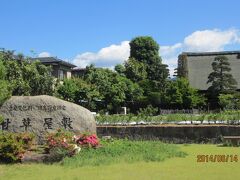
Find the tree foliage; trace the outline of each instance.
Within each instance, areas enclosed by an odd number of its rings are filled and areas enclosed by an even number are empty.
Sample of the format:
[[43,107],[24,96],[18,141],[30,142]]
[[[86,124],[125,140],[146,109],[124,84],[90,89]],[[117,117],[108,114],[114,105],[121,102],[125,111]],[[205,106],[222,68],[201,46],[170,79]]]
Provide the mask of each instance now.
[[152,37],[146,36],[141,36],[134,38],[130,43],[130,58],[134,58],[140,62],[141,62],[149,66],[156,63],[161,63],[161,59],[158,53],[159,49],[159,46],[156,41],[154,41]]
[[197,90],[194,89],[189,86],[189,83],[187,79],[183,78],[178,78],[174,81],[169,82],[168,86],[166,90],[166,94],[164,94],[164,97],[166,98],[163,98],[166,105],[172,108],[191,108],[200,107],[204,105],[205,105],[205,98],[198,93]]
[[126,71],[125,67],[121,64],[117,64],[114,68],[115,71],[120,75],[125,76],[125,71]]
[[231,71],[230,64],[228,61],[228,58],[225,56],[217,56],[212,64],[212,66],[213,72],[212,72],[209,74],[207,83],[211,83],[211,86],[207,89],[211,92],[217,94],[222,93],[228,90],[232,90],[236,89],[236,87],[237,83],[230,72]]
[[238,92],[234,92],[236,93],[226,94],[219,94],[218,99],[219,97],[219,103],[220,107],[224,110],[235,109],[240,109],[240,93]]
[[32,62],[28,59],[26,58],[22,55],[15,56],[12,51],[1,51],[0,53],[1,61],[2,61],[5,68],[5,79],[8,83],[9,82],[12,93],[12,95],[41,95],[45,94],[50,95],[53,93],[53,87],[54,83],[53,78],[50,74],[51,72],[51,68],[44,65],[37,61]]
[[117,112],[121,106],[122,106],[127,102],[131,102],[136,100],[140,97],[142,96],[142,90],[139,86],[138,84],[134,83],[129,79],[124,76],[122,76],[108,69],[99,68],[95,68],[95,67],[91,65],[91,66],[87,67],[87,70],[85,79],[88,83],[95,84],[96,87],[100,94],[103,96],[102,101],[105,107],[105,109],[109,110],[113,112]]
[[129,58],[128,61],[125,62],[125,69],[126,69],[125,71],[126,77],[130,79],[134,82],[138,82],[147,78],[146,65],[143,63],[134,59],[135,58]]
[[6,76],[6,70],[4,66],[2,61],[0,59],[0,107],[4,102],[4,101],[8,99],[11,95],[11,92],[9,87],[9,83],[5,80]]
[[81,105],[91,110],[95,110],[96,106],[96,102],[100,99],[101,99],[100,93],[97,90],[95,86],[86,82],[82,79],[78,78],[73,78],[71,79],[65,79],[63,82],[63,84],[60,84],[56,89],[56,96],[67,101],[73,102],[77,104]]
[[237,83],[230,72],[231,72],[230,62],[229,64],[228,59],[226,56],[216,56],[212,64],[212,66],[213,72],[212,72],[209,74],[207,83],[211,84],[208,89],[208,100],[210,104],[211,108],[218,108],[221,102],[219,102],[219,97],[218,99],[219,94],[233,93],[236,88]]
[[[167,65],[163,64],[159,52],[159,45],[151,37],[145,36],[141,36],[133,39],[130,43],[130,57],[123,65],[119,64],[115,66],[115,72],[109,69],[97,68],[92,65],[88,66],[82,78],[78,78],[64,79],[63,83],[58,84],[53,90],[54,82],[50,74],[51,68],[44,65],[37,61],[32,62],[22,55],[15,56],[12,51],[5,51],[0,52],[0,103],[6,99],[10,95],[38,95],[43,94],[54,95],[63,99],[83,106],[93,111],[98,111],[114,113],[118,113],[121,107],[124,106],[131,108],[130,111],[135,113],[140,110],[146,109],[146,113],[152,109],[156,110],[155,115],[158,111],[158,108],[172,108],[176,109],[202,107],[205,103],[205,98],[198,93],[198,91],[190,87],[188,81],[182,77],[175,80],[168,79],[169,73]],[[212,83],[212,90],[220,92],[234,88],[234,79],[231,79],[229,64],[224,57],[218,57],[212,65],[214,72],[210,74],[208,83]],[[229,101],[229,97],[222,97],[223,104]]]
[[159,55],[159,46],[157,42],[151,37],[147,36],[141,36],[133,39],[130,43],[130,55],[129,60],[134,59],[139,62],[144,64],[146,68],[147,78],[150,80],[157,82],[156,85],[165,84],[165,81],[169,74],[169,70],[167,69],[167,65],[163,64],[162,65],[162,60],[160,56]]

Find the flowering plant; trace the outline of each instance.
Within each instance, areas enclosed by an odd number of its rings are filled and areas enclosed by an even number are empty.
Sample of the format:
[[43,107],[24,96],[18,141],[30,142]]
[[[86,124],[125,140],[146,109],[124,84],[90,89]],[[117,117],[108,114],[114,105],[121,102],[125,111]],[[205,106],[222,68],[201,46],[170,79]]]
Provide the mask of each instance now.
[[75,136],[74,135],[73,140],[79,145],[83,147],[90,147],[97,148],[95,147],[99,146],[99,141],[96,135],[94,134],[90,135],[84,134],[80,134],[82,135]]
[[71,143],[71,140],[72,134],[68,132],[65,132],[60,129],[58,129],[56,133],[51,133],[46,136],[46,142],[47,148],[46,146],[45,150],[48,154],[51,150],[52,149],[56,148],[60,148],[64,149],[68,151],[70,151],[71,147],[69,144]]
[[26,150],[25,144],[23,144],[22,138],[21,134],[13,133],[0,133],[0,162],[5,162],[9,163],[16,162],[20,162],[23,157],[24,157],[24,153],[25,153],[27,149]]
[[34,141],[35,135],[31,133],[25,132],[24,133],[20,133],[16,134],[16,138],[17,142],[22,143],[24,148],[24,149],[28,150],[32,148],[33,144],[35,143]]
[[84,147],[95,148],[99,145],[99,141],[96,135],[94,134],[90,135],[84,134],[78,135],[74,135],[68,132],[63,132],[62,130],[58,130],[56,133],[52,133],[50,134],[46,137],[46,141],[47,147],[45,148],[45,152],[49,154],[49,161],[58,161],[65,157],[66,156],[72,156],[77,154],[81,151],[81,147]]

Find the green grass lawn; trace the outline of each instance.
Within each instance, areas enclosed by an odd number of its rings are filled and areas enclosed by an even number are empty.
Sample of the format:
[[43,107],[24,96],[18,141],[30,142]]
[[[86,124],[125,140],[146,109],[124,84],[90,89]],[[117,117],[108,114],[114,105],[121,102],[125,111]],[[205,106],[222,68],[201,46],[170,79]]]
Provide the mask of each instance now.
[[216,145],[201,145],[194,144],[190,145],[177,145],[182,151],[187,153],[188,155],[184,157],[175,157],[157,162],[148,162],[142,161],[138,162],[126,163],[122,161],[116,162],[112,164],[94,166],[92,165],[80,167],[77,163],[72,166],[67,163],[63,165],[45,165],[41,164],[23,165],[19,164],[11,165],[0,165],[0,180],[21,179],[41,180],[54,179],[65,179],[63,180],[72,179],[86,179],[90,180],[101,179],[103,180],[112,179],[147,179],[145,180],[153,179],[188,179],[193,180],[204,179],[236,179],[240,179],[240,158],[239,158],[238,162],[224,162],[219,163],[215,162],[201,163],[197,163],[197,158],[195,157],[199,154],[208,155],[214,154],[212,155],[237,155],[240,157],[240,148],[234,147],[219,147]]

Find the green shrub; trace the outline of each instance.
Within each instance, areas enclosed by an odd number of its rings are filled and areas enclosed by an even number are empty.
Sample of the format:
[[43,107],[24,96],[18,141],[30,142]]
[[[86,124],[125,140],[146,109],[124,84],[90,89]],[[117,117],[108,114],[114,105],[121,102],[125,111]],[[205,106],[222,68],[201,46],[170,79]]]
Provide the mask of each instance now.
[[48,133],[46,136],[46,146],[47,146],[45,150],[48,154],[51,150],[51,149],[58,148],[63,148],[67,149],[69,148],[69,144],[71,144],[73,143],[72,136],[73,138],[73,133],[66,131],[64,131],[60,129],[58,129],[56,133]]
[[58,162],[62,160],[64,158],[68,156],[69,156],[69,149],[61,146],[58,146],[54,147],[49,150],[49,154],[45,160],[45,162],[50,163]]
[[145,108],[140,108],[140,110],[138,112],[139,115],[146,116],[150,116],[157,115],[158,109],[159,108],[155,108],[151,105],[149,105]]
[[4,118],[1,114],[0,117],[0,125],[4,120]]
[[25,152],[25,150],[22,141],[17,140],[17,138],[15,134],[11,133],[1,133],[0,136],[0,161],[2,162],[9,163],[16,162],[20,161],[23,156],[23,155]]
[[35,135],[31,133],[23,132],[25,133],[19,133],[15,134],[17,142],[20,142],[23,146],[24,149],[29,150],[31,149],[35,142]]
[[234,107],[234,102],[233,104],[234,100],[233,102],[234,96],[231,94],[220,94],[219,97],[219,105],[220,105],[222,109],[233,109]]
[[7,163],[20,162],[24,155],[25,151],[31,149],[32,146],[34,142],[34,135],[29,133],[0,133],[0,161],[3,162]]

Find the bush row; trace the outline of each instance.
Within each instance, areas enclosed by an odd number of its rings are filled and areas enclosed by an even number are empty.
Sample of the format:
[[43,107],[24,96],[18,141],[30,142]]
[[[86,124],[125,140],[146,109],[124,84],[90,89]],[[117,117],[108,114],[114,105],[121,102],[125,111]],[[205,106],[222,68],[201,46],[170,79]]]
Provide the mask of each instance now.
[[[82,148],[95,148],[99,146],[99,140],[95,134],[80,134],[76,135],[70,132],[64,131],[60,129],[53,133],[48,133],[46,136],[46,142],[44,146],[44,151],[39,153],[47,154],[45,161],[48,162],[54,162],[62,160],[65,156],[73,156],[79,153]],[[21,162],[25,155],[26,151],[39,151],[38,147],[35,142],[35,138],[33,134],[25,132],[26,133],[18,133],[0,132],[0,162],[8,163]]]
[[174,114],[160,115],[154,116],[142,115],[131,115],[133,114],[125,115],[101,115],[96,117],[96,120],[99,125],[103,124],[132,123],[132,122],[139,123],[145,122],[146,123],[158,123],[156,124],[163,123],[176,123],[182,121],[191,121],[191,122],[195,121],[199,121],[203,124],[203,121],[208,121],[219,122],[233,124],[238,124],[240,119],[240,111],[223,111],[225,112],[215,113],[194,114]]

